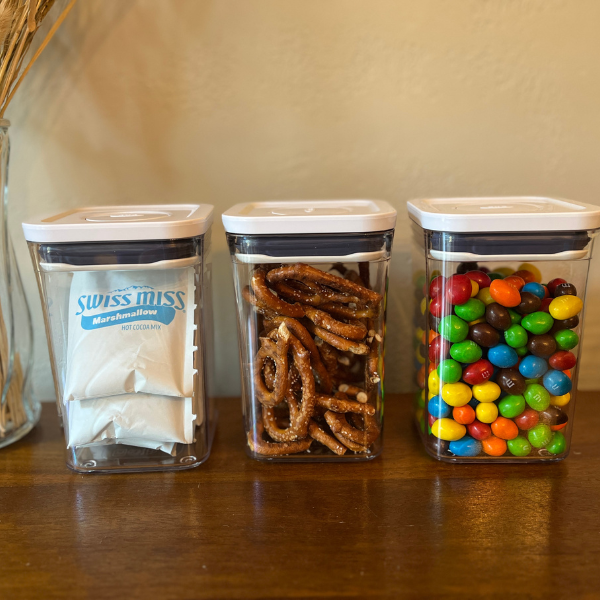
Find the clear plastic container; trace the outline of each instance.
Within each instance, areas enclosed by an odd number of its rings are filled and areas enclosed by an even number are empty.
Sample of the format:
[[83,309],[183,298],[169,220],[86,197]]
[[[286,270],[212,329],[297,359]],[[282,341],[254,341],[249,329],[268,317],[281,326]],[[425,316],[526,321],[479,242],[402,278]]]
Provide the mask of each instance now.
[[254,459],[276,461],[361,461],[375,458],[382,450],[383,369],[386,297],[389,261],[397,212],[388,203],[365,200],[329,201],[262,202],[237,205],[225,212],[223,218],[233,264],[238,316],[243,405],[247,453]]
[[210,227],[212,219],[212,205],[162,205],[150,206],[97,207],[74,210],[23,224],[37,277],[43,307],[58,408],[64,429],[68,467],[78,472],[120,472],[187,469],[198,465],[208,458],[214,421],[210,399],[208,358],[212,353]]
[[428,454],[441,460],[455,462],[544,462],[564,459],[569,453],[581,343],[587,278],[595,235],[600,227],[600,208],[560,199],[529,197],[501,197],[497,198],[460,198],[419,200],[408,203],[413,235],[413,275],[415,302],[413,351],[419,389],[415,403],[416,421]]

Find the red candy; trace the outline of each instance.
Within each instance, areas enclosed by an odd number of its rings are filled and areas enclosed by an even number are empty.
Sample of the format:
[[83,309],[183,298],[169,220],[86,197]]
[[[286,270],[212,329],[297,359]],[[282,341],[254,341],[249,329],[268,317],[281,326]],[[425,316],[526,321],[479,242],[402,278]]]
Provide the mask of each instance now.
[[549,307],[553,299],[554,298],[548,297],[542,300],[539,310],[540,312],[544,312],[549,313]]
[[436,420],[439,418],[432,414],[429,414],[428,420],[430,428],[431,427],[432,427]]
[[520,415],[514,418],[514,421],[518,428],[522,430],[529,430],[537,424],[539,420],[539,413],[531,408],[528,408]]
[[444,295],[439,295],[432,300],[429,306],[429,310],[432,315],[438,318],[440,318],[451,313],[451,305],[444,301]]
[[429,295],[431,299],[433,299],[440,295],[443,290],[445,286],[445,278],[442,276],[436,276],[431,282],[429,288]]
[[442,360],[448,357],[451,344],[440,335],[435,338],[430,344],[428,352],[429,356],[429,360],[433,363],[438,363]]
[[470,436],[477,440],[483,441],[488,438],[492,435],[491,427],[490,426],[479,421],[475,420],[470,424],[466,426]]
[[467,405],[460,407],[454,407],[452,414],[453,418],[457,423],[465,425],[472,424],[475,420],[476,414],[473,408],[467,404]]
[[517,270],[513,275],[513,276],[517,276],[523,279],[525,283],[535,282],[535,276],[531,271],[527,270]]
[[465,274],[468,278],[474,281],[478,284],[480,289],[486,288],[490,286],[491,280],[485,272],[479,270],[474,271],[470,271]]
[[479,385],[489,380],[493,374],[494,370],[492,363],[485,359],[481,359],[467,366],[463,372],[463,380],[470,385]]
[[521,302],[521,297],[519,291],[511,283],[504,280],[497,279],[497,280],[492,281],[489,289],[492,297],[499,305],[506,307],[513,307],[518,306]]
[[559,351],[551,355],[549,359],[549,363],[552,368],[557,370],[564,371],[572,368],[576,365],[577,359],[575,355],[571,352],[567,351]]
[[557,286],[568,282],[564,279],[560,278],[555,278],[549,282],[547,286],[549,292],[551,296],[554,296],[555,290]]
[[472,290],[471,279],[465,275],[459,274],[453,274],[447,281],[447,286],[446,297],[448,302],[454,305],[460,305],[466,303],[471,298]]

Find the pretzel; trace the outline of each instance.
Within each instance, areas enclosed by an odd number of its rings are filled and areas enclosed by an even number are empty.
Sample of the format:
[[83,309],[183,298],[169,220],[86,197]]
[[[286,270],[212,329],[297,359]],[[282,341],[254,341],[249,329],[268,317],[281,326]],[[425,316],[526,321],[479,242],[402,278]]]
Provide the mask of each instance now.
[[258,454],[269,456],[275,456],[300,453],[306,451],[311,445],[313,438],[308,435],[305,439],[289,442],[280,442],[274,443],[265,441],[263,438],[264,426],[262,420],[257,420],[255,425],[254,436],[252,431],[248,432],[247,437],[248,444],[251,450]]
[[334,437],[329,434],[318,425],[312,418],[309,424],[309,436],[327,447],[336,454],[341,456],[345,454],[347,450],[345,446],[337,441]]
[[338,350],[349,351],[355,354],[364,355],[368,354],[370,349],[368,345],[347,339],[330,332],[323,328],[318,326],[311,322],[307,322],[306,327],[312,334],[317,336]]
[[330,411],[337,413],[357,413],[366,414],[372,416],[375,414],[375,408],[369,404],[365,404],[355,401],[319,394],[317,397],[317,405]]
[[357,401],[363,404],[367,402],[367,395],[364,390],[356,386],[348,384],[343,384],[338,387],[339,392],[346,393],[348,396],[355,397]]
[[[261,347],[256,355],[253,365],[253,378],[256,398],[265,406],[272,407],[282,402],[288,389],[288,352],[290,344],[291,335],[286,326],[283,324],[279,327],[277,343],[268,338],[260,338],[261,342]],[[272,388],[270,391],[262,378],[262,371],[268,358],[275,364],[275,372],[271,382]]]
[[348,324],[337,320],[327,313],[310,306],[304,306],[305,315],[316,325],[323,328],[336,335],[358,341],[362,340],[367,336],[368,331],[365,325],[359,321],[352,319]]
[[361,415],[363,418],[364,429],[355,428],[348,422],[345,414],[336,413],[328,410],[324,416],[326,421],[334,435],[339,434],[353,442],[367,448],[380,436],[380,429],[375,417],[370,417],[367,415]]
[[321,386],[326,393],[331,393],[333,386],[330,374],[321,360],[321,356],[316,345],[307,329],[298,321],[289,317],[275,316],[265,322],[266,329],[272,325],[276,327],[282,323],[285,323],[287,327],[310,353],[310,362],[319,379]]
[[297,304],[290,304],[278,297],[267,287],[265,279],[266,275],[266,271],[258,269],[253,272],[251,280],[251,286],[257,300],[261,306],[278,314],[298,318],[304,316],[304,312],[301,306]]
[[287,279],[295,279],[304,283],[309,282],[314,282],[337,290],[358,298],[363,302],[369,305],[379,305],[382,299],[381,295],[375,292],[341,277],[322,271],[303,263],[295,263],[297,264],[283,266],[269,271],[266,277],[267,281],[271,284]]
[[377,308],[363,305],[350,303],[349,305],[333,302],[328,302],[319,306],[320,310],[328,312],[334,316],[349,319],[354,319],[373,318],[379,315]]
[[369,448],[356,443],[351,440],[340,433],[334,433],[334,436],[346,447],[354,452],[359,453],[367,453],[369,450]]
[[298,404],[292,394],[286,395],[286,402],[289,408],[290,425],[286,428],[280,426],[277,421],[274,408],[262,406],[262,417],[264,426],[267,432],[272,439],[278,442],[283,442],[296,441],[299,437],[299,433],[291,423],[296,419],[298,412]]

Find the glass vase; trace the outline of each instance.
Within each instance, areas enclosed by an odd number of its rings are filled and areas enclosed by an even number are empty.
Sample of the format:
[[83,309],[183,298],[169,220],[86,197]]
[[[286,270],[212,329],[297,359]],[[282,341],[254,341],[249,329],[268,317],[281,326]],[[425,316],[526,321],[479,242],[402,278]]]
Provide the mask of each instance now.
[[8,128],[11,123],[3,118],[0,122],[0,322],[0,388],[2,392],[0,403],[0,449],[20,439],[30,431],[39,420],[41,409],[40,403],[33,397],[30,379],[33,345],[33,333],[30,312],[21,279],[8,226],[8,171],[10,147]]

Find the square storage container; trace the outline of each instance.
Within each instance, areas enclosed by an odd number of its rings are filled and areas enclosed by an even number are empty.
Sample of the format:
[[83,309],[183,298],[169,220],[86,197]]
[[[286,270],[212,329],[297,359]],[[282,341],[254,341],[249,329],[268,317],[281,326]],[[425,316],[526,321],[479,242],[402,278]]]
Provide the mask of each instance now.
[[68,467],[79,472],[116,472],[183,469],[197,466],[209,457],[213,415],[208,389],[212,344],[210,229],[212,218],[212,205],[179,205],[100,207],[77,209],[23,224],[39,286],[43,308],[58,408],[64,429]]
[[427,452],[437,459],[455,462],[540,462],[561,460],[568,455],[572,428],[585,303],[586,284],[595,235],[600,227],[600,208],[561,199],[529,197],[418,199],[408,203],[413,239],[413,277],[416,302],[414,344],[417,380],[420,390],[416,399],[416,420]]
[[236,205],[224,213],[223,218],[233,265],[238,316],[243,405],[247,454],[259,460],[304,461],[356,461],[373,459],[382,451],[383,369],[386,298],[389,263],[397,211],[385,202],[367,200],[321,201],[260,202]]

